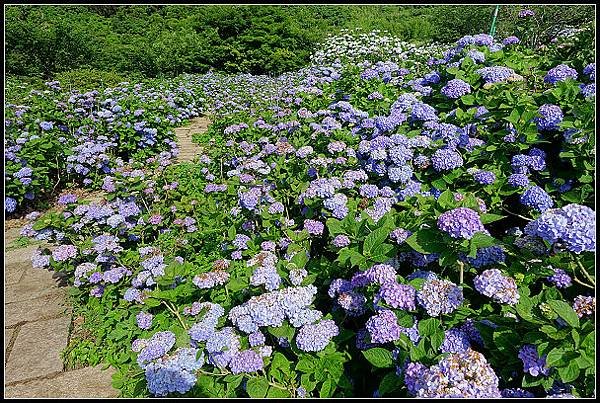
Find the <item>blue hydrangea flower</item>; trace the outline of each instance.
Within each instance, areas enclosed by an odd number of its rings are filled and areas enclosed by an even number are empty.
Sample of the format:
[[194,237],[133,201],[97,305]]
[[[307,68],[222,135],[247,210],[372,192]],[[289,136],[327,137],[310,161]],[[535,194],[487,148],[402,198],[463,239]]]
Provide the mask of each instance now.
[[471,88],[469,84],[464,81],[460,79],[453,79],[448,82],[441,90],[442,94],[451,99],[457,99],[464,95],[465,95],[471,92]]
[[562,81],[564,81],[569,78],[574,80],[577,79],[578,75],[577,71],[564,64],[561,64],[549,70],[544,78],[544,82],[552,84]]
[[532,186],[527,188],[520,198],[520,202],[524,205],[538,211],[543,212],[551,208],[554,204],[553,200],[549,194],[545,192],[545,190],[538,186]]

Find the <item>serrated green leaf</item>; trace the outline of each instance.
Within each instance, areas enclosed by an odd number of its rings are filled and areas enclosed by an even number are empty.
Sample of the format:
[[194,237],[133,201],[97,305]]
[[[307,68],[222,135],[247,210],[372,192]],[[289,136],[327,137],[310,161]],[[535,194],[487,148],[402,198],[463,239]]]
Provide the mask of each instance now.
[[551,300],[547,302],[553,310],[557,314],[570,326],[575,328],[579,327],[579,319],[577,314],[569,304],[563,301],[559,300]]
[[373,365],[378,368],[389,368],[393,366],[393,361],[391,352],[387,349],[376,347],[361,352],[367,360]]
[[255,378],[251,378],[247,380],[246,387],[246,391],[250,397],[255,398],[264,398],[267,394],[269,388],[269,384],[267,380],[261,377],[257,377]]

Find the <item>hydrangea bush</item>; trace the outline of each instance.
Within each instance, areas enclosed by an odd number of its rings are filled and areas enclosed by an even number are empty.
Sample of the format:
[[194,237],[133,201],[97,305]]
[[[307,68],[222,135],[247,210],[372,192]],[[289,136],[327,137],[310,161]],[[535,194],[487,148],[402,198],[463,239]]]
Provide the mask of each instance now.
[[[277,78],[247,76],[186,76],[181,85],[206,100],[202,107],[215,115],[211,128],[201,137],[203,152],[193,163],[172,164],[172,153],[114,163],[99,179],[106,195],[101,202],[87,202],[63,195],[55,213],[29,215],[21,234],[50,242],[34,255],[34,266],[68,273],[73,285],[72,294],[95,340],[75,339],[65,355],[74,362],[105,361],[118,369],[113,384],[126,396],[267,397],[538,397],[594,395],[595,307],[594,116],[594,98],[583,94],[579,85],[589,85],[591,68],[574,73],[510,37],[505,40],[482,34],[464,37],[420,66],[399,59],[327,64],[320,52],[314,56],[319,65]],[[11,175],[30,177],[29,172],[12,168]],[[36,123],[35,131],[57,130]]]

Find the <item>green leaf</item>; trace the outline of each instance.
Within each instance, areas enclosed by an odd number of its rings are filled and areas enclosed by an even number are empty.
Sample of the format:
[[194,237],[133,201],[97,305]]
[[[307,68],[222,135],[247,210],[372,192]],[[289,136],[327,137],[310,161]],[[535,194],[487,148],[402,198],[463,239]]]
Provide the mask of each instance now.
[[335,384],[330,377],[323,382],[323,383],[320,390],[320,397],[331,397],[332,394],[335,389]]
[[565,367],[558,368],[558,373],[562,381],[562,382],[566,383],[571,382],[575,380],[579,377],[579,373],[580,371],[579,366],[575,360],[571,360],[567,366]]
[[496,244],[497,240],[493,237],[489,235],[485,234],[481,232],[476,232],[473,236],[470,241],[470,247],[480,249],[478,248],[483,248],[492,246]]
[[547,302],[555,312],[568,324],[572,327],[579,328],[579,319],[576,313],[571,306],[567,303],[563,301],[559,300],[551,300]]
[[274,387],[270,387],[268,390],[267,397],[270,398],[284,398],[291,397],[291,395],[289,391]]
[[381,368],[389,368],[393,366],[393,362],[392,355],[390,351],[386,349],[376,347],[378,348],[373,348],[363,351],[362,352],[365,357],[370,363],[376,367]]
[[333,218],[329,218],[326,222],[330,235],[334,236],[339,234],[343,234],[344,232],[343,228],[342,227],[342,221]]
[[495,214],[489,213],[485,213],[480,216],[480,217],[483,224],[487,224],[493,222],[498,221],[505,218],[506,216]]
[[247,381],[246,387],[246,391],[250,397],[255,398],[264,398],[266,395],[269,388],[269,385],[267,380],[261,377],[251,378]]
[[546,361],[546,365],[549,367],[556,366],[560,366],[559,364],[561,361],[565,352],[565,350],[561,347],[555,347],[547,354]]
[[445,191],[441,193],[437,200],[437,202],[440,206],[442,209],[446,210],[454,208],[457,204],[454,198],[454,193],[449,190],[445,190]]
[[397,389],[400,385],[399,378],[395,372],[389,372],[384,376],[380,382],[378,387],[379,391],[382,396]]
[[440,329],[430,337],[432,346],[435,351],[438,351],[442,344],[445,338],[445,334],[443,330],[441,329]]
[[373,256],[373,253],[376,248],[383,243],[388,236],[390,231],[389,228],[383,227],[375,230],[370,233],[365,239],[363,247],[363,255],[367,257]]
[[420,335],[425,336],[430,336],[436,333],[441,327],[441,321],[435,318],[430,318],[428,319],[422,320],[418,322],[418,330]]
[[412,234],[406,241],[407,244],[412,247],[415,251],[426,254],[441,252],[445,250],[445,245],[440,239],[440,233],[436,231],[428,229],[422,229]]
[[392,257],[392,253],[390,253],[394,250],[394,246],[390,244],[383,243],[377,247],[373,250],[373,255],[371,256],[371,260],[380,263],[384,262],[388,260]]

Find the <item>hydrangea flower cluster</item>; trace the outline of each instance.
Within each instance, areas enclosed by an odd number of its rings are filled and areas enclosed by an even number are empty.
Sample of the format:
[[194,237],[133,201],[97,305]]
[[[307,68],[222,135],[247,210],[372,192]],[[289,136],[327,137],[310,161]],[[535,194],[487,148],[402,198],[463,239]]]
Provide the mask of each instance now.
[[557,82],[564,81],[570,79],[576,80],[578,76],[577,71],[564,64],[561,64],[549,70],[547,74],[544,78],[544,82],[552,84],[556,84]]
[[531,344],[526,344],[519,349],[518,357],[522,360],[523,364],[523,371],[533,376],[545,375],[549,375],[549,369],[546,365],[546,361],[545,356],[540,357],[535,346]]
[[448,234],[453,238],[462,239],[471,239],[475,233],[486,231],[477,212],[469,208],[463,207],[459,207],[441,214],[437,221],[437,225],[440,230]]
[[409,393],[415,397],[444,398],[454,398],[458,397],[465,398],[497,398],[501,396],[498,386],[498,379],[494,371],[481,353],[469,349],[462,353],[451,354],[442,359],[438,364],[428,368],[418,363],[410,363],[405,371],[404,377]]
[[476,290],[480,293],[493,299],[502,304],[514,305],[518,303],[519,295],[515,281],[509,277],[503,276],[499,269],[488,269],[483,272],[474,278],[474,285]]
[[436,317],[442,314],[448,314],[452,312],[460,306],[464,299],[462,289],[451,282],[447,280],[431,279],[425,282],[422,287],[417,293],[417,301],[427,312],[428,316]]

